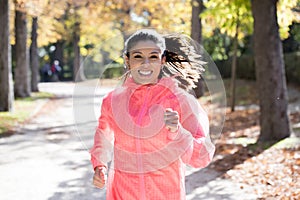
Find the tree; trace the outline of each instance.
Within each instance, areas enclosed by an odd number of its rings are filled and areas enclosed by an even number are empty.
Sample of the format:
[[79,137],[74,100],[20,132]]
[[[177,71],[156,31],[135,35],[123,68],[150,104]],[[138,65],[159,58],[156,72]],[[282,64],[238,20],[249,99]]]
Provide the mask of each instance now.
[[191,38],[198,42],[200,44],[202,44],[202,25],[200,15],[201,13],[204,9],[203,0],[192,0],[191,2],[192,6],[192,10],[191,27]]
[[30,96],[31,91],[30,84],[30,77],[29,60],[28,55],[29,57],[29,53],[27,45],[27,16],[23,2],[19,4],[17,0],[15,0],[15,9],[16,7],[15,16],[15,42],[16,65],[14,73],[14,86],[15,96],[18,97],[26,97]]
[[288,109],[288,102],[286,81],[281,39],[279,35],[279,26],[277,20],[277,6],[278,0],[251,0],[252,6],[252,11],[254,19],[254,45],[256,74],[260,105],[260,123],[261,129],[259,139],[259,141],[268,141],[275,140],[277,141],[289,136],[291,132],[287,109]]
[[[173,0],[163,4],[160,0],[138,2],[135,0],[113,0],[109,1],[91,1],[86,4],[77,3],[81,6],[77,10],[78,17],[75,18],[80,25],[80,31],[76,33],[81,35],[79,44],[80,48],[80,54],[85,57],[89,53],[94,53],[93,49],[101,49],[97,55],[93,55],[98,62],[106,56],[110,59],[120,63],[123,60],[119,58],[122,54],[123,44],[124,40],[132,30],[148,27],[154,28],[163,33],[167,31],[183,31],[188,34],[190,34],[191,9],[190,1],[179,1]],[[69,20],[70,24],[74,24],[75,20]],[[105,54],[98,55],[102,52],[105,52]],[[74,28],[71,25],[69,30]],[[91,47],[88,49],[85,47]]]
[[[201,0],[192,0],[191,2],[192,6],[192,10],[191,27],[191,38],[200,44],[202,44],[202,25],[200,15],[204,8],[203,1]],[[204,89],[203,82],[202,78],[200,78],[197,83],[197,87],[193,89],[197,98],[201,97],[204,93]]]
[[73,43],[74,59],[73,66],[74,76],[74,81],[82,81],[85,79],[83,71],[83,68],[80,68],[80,62],[81,58],[79,42],[80,42],[80,22],[76,22],[74,25],[73,39]]
[[206,19],[208,21],[216,28],[220,28],[221,32],[227,34],[233,38],[232,60],[231,73],[230,101],[231,107],[231,111],[235,111],[235,87],[237,63],[237,58],[239,53],[238,48],[239,42],[248,34],[252,34],[252,25],[253,19],[251,15],[250,2],[247,0],[215,0],[213,1],[208,1],[206,4],[207,9],[203,15]]
[[11,55],[10,36],[9,32],[10,28],[9,19],[10,6],[9,5],[9,0],[0,0],[0,35],[1,40],[0,41],[0,92],[0,111],[12,111],[13,109],[13,99],[14,101],[13,88],[12,76],[11,65]]
[[[38,48],[39,38],[39,33],[44,33],[49,28],[43,27],[43,31],[39,31],[39,20],[40,18],[44,18],[45,16],[42,17],[42,13],[46,11],[48,17],[53,17],[54,13],[55,13],[52,8],[50,13],[49,11],[48,13],[48,7],[47,5],[49,2],[45,0],[22,0],[25,5],[28,19],[31,19],[31,34],[30,32],[31,38],[31,42],[29,50],[30,54],[29,60],[31,73],[30,79],[31,87],[31,91],[35,92],[39,91],[38,87],[39,79],[40,79],[39,74],[40,63],[39,62]],[[44,41],[48,39],[42,35],[42,37],[41,37]],[[47,24],[47,27],[50,27],[52,25]]]
[[38,18],[36,17],[32,17],[32,24],[31,37],[30,56],[31,77],[31,90],[34,92],[38,92],[39,73],[39,63],[38,52],[37,39],[38,35],[37,34],[38,22]]
[[231,108],[231,112],[234,112],[235,110],[235,100],[236,78],[237,61],[238,53],[238,38],[239,34],[240,18],[241,18],[240,14],[240,10],[237,6],[236,8],[236,18],[235,31],[235,35],[233,41],[233,54],[232,58],[231,75],[230,93],[231,95],[230,102]]
[[74,81],[81,81],[85,80],[85,76],[84,73],[83,68],[80,67],[81,56],[80,52],[80,48],[79,44],[80,40],[80,33],[81,26],[80,28],[81,23],[80,21],[80,17],[78,13],[81,6],[80,4],[75,3],[73,9],[74,9],[74,13],[73,20],[74,18],[73,31],[73,44],[74,58],[73,67],[74,77],[73,75]]

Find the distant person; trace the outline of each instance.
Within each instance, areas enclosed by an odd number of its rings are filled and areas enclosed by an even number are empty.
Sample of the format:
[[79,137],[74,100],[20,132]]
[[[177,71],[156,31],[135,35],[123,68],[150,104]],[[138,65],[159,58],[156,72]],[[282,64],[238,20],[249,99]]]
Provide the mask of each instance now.
[[51,78],[52,74],[51,67],[49,63],[47,63],[42,67],[41,71],[42,77],[42,81],[45,82],[49,82]]
[[[199,56],[191,46],[185,42],[184,37],[167,38],[173,41],[173,47],[166,44],[167,39],[153,30],[143,29],[135,33],[125,42],[124,61],[126,70],[124,83],[106,96],[103,100],[101,108],[101,114],[94,138],[94,145],[91,150],[91,160],[94,170],[93,184],[97,187],[102,188],[107,185],[106,200],[113,200],[184,200],[186,196],[185,185],[185,166],[189,165],[196,168],[206,167],[212,160],[215,148],[210,139],[209,132],[209,122],[207,114],[200,105],[196,98],[187,92],[194,84],[195,74],[199,74],[202,68]],[[107,182],[106,180],[106,171],[110,165]],[[178,52],[169,50],[178,48]]]
[[51,74],[52,72],[51,79],[53,81],[59,81],[59,76],[62,69],[59,65],[59,61],[57,60],[56,59],[53,63],[53,65],[51,67]]

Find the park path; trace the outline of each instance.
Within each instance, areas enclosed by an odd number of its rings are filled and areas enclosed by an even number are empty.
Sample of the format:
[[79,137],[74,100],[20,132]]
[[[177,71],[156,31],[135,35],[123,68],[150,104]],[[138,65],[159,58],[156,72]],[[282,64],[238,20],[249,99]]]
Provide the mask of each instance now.
[[[17,128],[17,133],[9,137],[0,138],[0,196],[1,200],[17,200],[21,199],[40,200],[88,200],[105,199],[105,190],[101,190],[93,187],[92,182],[93,171],[90,162],[90,157],[88,150],[92,144],[94,131],[97,124],[97,117],[100,100],[111,88],[101,88],[95,91],[95,87],[84,83],[79,87],[73,83],[41,83],[39,87],[41,91],[50,92],[55,94],[56,98],[49,100],[43,100],[39,102],[37,106],[38,110],[33,111],[33,115],[31,121]],[[231,181],[220,178],[220,173],[211,169],[207,169],[197,170],[188,168],[186,182],[187,200],[198,200],[202,199],[209,200],[241,200],[251,200],[256,198],[251,189]],[[92,98],[91,93],[97,94]]]

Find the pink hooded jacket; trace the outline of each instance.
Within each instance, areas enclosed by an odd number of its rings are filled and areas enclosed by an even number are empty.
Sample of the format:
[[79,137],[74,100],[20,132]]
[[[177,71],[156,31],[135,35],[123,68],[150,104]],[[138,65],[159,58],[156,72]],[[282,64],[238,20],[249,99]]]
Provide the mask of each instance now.
[[[209,123],[207,115],[193,96],[178,88],[176,83],[170,78],[162,78],[156,85],[138,85],[129,77],[122,87],[116,89],[105,97],[102,104],[100,120],[94,139],[94,145],[91,150],[91,160],[94,168],[100,165],[106,165],[111,161],[107,185],[107,200],[114,200],[181,200],[185,199],[185,164],[198,168],[206,167],[212,159],[215,149],[214,145],[211,143],[209,135]],[[177,132],[173,133],[168,130],[164,124],[164,112],[168,107],[179,113],[180,121],[180,125]]]

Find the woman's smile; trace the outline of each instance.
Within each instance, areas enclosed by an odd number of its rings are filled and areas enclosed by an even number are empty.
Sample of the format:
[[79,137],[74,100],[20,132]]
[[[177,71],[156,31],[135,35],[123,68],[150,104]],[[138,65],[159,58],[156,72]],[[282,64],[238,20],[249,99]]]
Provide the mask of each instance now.
[[148,77],[152,75],[153,71],[151,70],[138,70],[138,72],[141,76],[145,76]]

